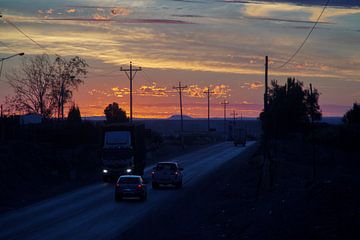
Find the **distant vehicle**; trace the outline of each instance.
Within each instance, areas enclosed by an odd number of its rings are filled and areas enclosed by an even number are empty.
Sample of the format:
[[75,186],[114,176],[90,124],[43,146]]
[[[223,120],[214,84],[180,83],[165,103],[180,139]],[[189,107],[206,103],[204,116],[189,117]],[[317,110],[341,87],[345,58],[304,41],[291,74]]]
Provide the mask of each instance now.
[[147,196],[147,188],[141,176],[135,175],[122,175],[124,176],[120,176],[115,186],[115,201],[119,202],[120,201],[125,197],[137,197],[141,199],[142,200],[146,200]]
[[103,131],[103,144],[101,157],[102,167],[102,175],[104,181],[109,181],[110,179],[117,178],[122,175],[127,175],[131,174],[138,175],[143,175],[146,157],[145,136],[145,128],[144,124],[136,123],[121,123],[117,124],[112,124],[104,126]]
[[182,188],[183,168],[179,167],[178,163],[174,162],[160,162],[153,168],[152,177],[152,187],[155,189],[159,188],[159,184],[166,185],[173,185],[178,188]]
[[233,130],[233,141],[235,146],[241,145],[245,146],[246,144],[246,137],[247,133],[246,129],[237,127],[236,126]]

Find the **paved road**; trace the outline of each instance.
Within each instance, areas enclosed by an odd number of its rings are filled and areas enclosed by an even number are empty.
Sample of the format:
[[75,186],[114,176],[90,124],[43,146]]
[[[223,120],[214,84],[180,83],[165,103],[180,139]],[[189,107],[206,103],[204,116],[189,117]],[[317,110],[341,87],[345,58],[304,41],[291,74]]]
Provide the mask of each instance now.
[[[113,184],[106,183],[94,184],[60,196],[17,210],[0,215],[0,239],[108,239],[118,235],[144,216],[154,208],[161,206],[161,203],[177,196],[178,191],[186,191],[186,187],[196,183],[204,175],[214,171],[218,166],[227,161],[240,154],[245,148],[234,147],[230,142],[219,144],[193,152],[171,160],[178,161],[184,169],[184,187],[179,190],[154,190],[148,185],[148,199],[146,202],[134,201],[127,201],[115,203],[113,198],[114,190]],[[145,176],[149,177],[153,166],[148,166],[145,171]],[[247,146],[253,145],[251,141]]]

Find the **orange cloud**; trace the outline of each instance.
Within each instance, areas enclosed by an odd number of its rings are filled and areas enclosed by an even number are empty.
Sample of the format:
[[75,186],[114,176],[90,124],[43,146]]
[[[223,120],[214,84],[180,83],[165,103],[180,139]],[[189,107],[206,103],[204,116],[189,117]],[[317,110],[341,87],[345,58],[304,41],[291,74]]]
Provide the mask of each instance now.
[[[250,83],[245,83],[245,85],[249,88],[247,89],[256,90],[264,86],[265,85],[261,82],[257,81],[256,82]],[[244,88],[244,86],[241,87]]]
[[93,90],[88,91],[88,94],[92,96],[99,95],[103,95],[108,97],[113,96],[113,93],[107,91],[95,89],[91,89]]
[[74,13],[78,11],[74,8],[72,8],[65,11],[68,13]]
[[213,95],[217,98],[224,98],[232,96],[230,95],[231,89],[228,85],[220,84],[221,85],[211,86],[212,88],[213,86]]
[[149,86],[145,85],[142,86],[138,89],[137,93],[143,96],[151,96],[160,97],[164,97],[168,96],[167,91],[167,87],[158,87],[155,81],[154,83],[153,81],[152,85]]
[[204,91],[207,89],[203,88],[202,88],[197,85],[189,85],[191,86],[187,86],[189,87],[183,91],[186,92],[188,96],[196,98],[204,98],[205,96]]
[[98,14],[94,14],[92,17],[93,19],[98,20],[108,20],[109,18],[109,17],[102,15]]
[[124,88],[114,87],[110,89],[112,90],[114,95],[119,98],[123,98],[126,95],[130,94],[130,89],[128,88]]

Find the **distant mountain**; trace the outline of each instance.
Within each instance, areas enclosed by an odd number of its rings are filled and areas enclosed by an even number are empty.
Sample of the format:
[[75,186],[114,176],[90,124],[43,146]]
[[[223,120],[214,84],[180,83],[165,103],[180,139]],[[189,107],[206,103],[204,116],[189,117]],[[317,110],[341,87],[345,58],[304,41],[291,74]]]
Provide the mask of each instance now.
[[[168,118],[170,120],[181,120],[181,115],[173,115]],[[183,115],[183,119],[186,120],[193,120],[193,119],[192,117],[187,115]]]

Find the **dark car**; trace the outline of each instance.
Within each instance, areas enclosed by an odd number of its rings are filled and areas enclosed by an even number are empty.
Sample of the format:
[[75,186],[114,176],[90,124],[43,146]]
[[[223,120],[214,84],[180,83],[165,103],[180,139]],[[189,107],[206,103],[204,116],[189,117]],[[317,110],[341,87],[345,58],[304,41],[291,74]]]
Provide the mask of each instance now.
[[142,200],[146,200],[147,196],[147,190],[146,185],[145,185],[141,176],[133,175],[122,175],[124,176],[120,176],[115,186],[115,201],[121,201],[124,197],[127,198],[137,197],[141,199]]
[[177,188],[181,188],[182,187],[183,169],[175,162],[160,162],[153,168],[152,177],[152,187],[156,189],[157,188],[158,188],[160,184],[163,185],[173,185]]

